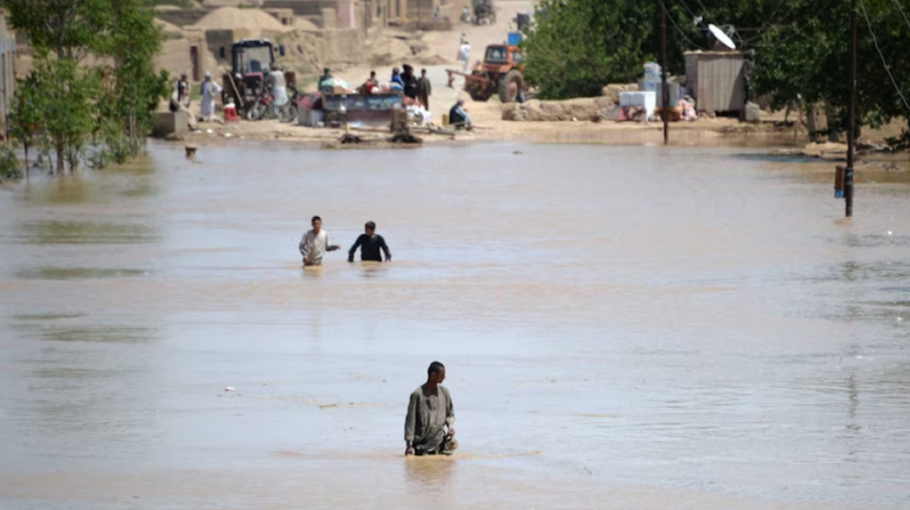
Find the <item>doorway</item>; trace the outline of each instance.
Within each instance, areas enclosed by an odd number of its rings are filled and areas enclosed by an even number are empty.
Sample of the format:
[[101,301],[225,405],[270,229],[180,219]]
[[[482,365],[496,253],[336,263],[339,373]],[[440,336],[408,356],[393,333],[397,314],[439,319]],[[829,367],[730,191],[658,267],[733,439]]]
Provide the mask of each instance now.
[[190,46],[190,60],[192,72],[192,79],[196,82],[200,82],[200,74],[199,57],[198,46]]

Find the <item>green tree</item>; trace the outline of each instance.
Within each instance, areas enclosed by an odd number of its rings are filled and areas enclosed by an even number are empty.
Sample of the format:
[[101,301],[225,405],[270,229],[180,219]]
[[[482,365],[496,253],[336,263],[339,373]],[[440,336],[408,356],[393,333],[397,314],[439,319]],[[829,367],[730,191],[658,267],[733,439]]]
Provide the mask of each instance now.
[[144,142],[145,136],[151,128],[151,115],[161,99],[168,94],[168,75],[165,71],[155,72],[154,57],[161,50],[162,38],[161,30],[154,24],[154,12],[148,0],[120,0],[113,3],[111,33],[107,41],[106,53],[113,57],[113,69],[108,69],[100,116],[101,132],[116,161],[121,162],[127,156],[135,156]]
[[653,3],[633,0],[543,0],[535,16],[535,26],[523,44],[525,56],[527,80],[539,87],[541,98],[552,99],[599,95],[602,87],[608,83],[635,81],[641,73],[643,62],[653,60],[656,53],[656,29],[657,12]]
[[[37,115],[34,123],[41,126],[40,139],[56,151],[56,172],[62,172],[67,165],[74,171],[79,165],[80,159],[90,142],[104,153],[114,150],[118,161],[137,154],[149,129],[151,115],[166,90],[167,74],[154,72],[154,58],[161,46],[161,34],[154,21],[152,0],[0,0],[0,4],[8,9],[12,25],[28,37],[35,51],[35,69],[30,79],[33,93],[28,112],[20,112],[20,116]],[[88,55],[95,56],[94,64],[89,65]]]
[[[850,0],[831,0],[824,9],[805,0],[795,0],[792,18],[775,26],[762,35],[756,46],[755,69],[756,93],[770,95],[776,107],[784,106],[799,92],[810,108],[825,108],[828,118],[829,131],[846,132],[849,120],[849,107]],[[892,0],[861,0],[858,18],[858,125],[877,127],[898,118],[908,119],[910,112],[901,95],[910,99],[910,65],[906,51],[910,44],[910,27],[898,10],[904,8]],[[908,146],[910,135],[905,127],[902,137],[891,142],[901,146]]]
[[101,41],[101,36],[105,31],[110,11],[110,0],[1,0],[0,4],[9,11],[9,20],[16,29],[25,33],[37,57],[46,57],[51,51],[60,59],[69,59],[82,60],[89,52],[97,49]]
[[80,67],[74,59],[42,59],[36,61],[32,77],[37,85],[37,109],[45,135],[56,154],[57,162],[56,167],[58,174],[68,165],[72,172],[78,169],[80,156],[96,124],[94,104],[99,88],[98,73],[96,69]]
[[19,81],[8,118],[10,137],[20,143],[24,150],[24,161],[27,175],[29,168],[29,148],[35,145],[36,139],[40,141],[41,122],[40,99],[37,95],[37,88],[34,80],[30,75],[29,79]]

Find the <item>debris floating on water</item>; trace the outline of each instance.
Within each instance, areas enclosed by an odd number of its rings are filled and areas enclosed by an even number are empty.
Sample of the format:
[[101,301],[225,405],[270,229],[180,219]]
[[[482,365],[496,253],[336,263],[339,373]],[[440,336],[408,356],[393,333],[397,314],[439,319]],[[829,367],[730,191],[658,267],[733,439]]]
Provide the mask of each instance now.
[[237,390],[233,387],[227,386],[229,387],[225,387],[225,391],[228,392],[232,392]]

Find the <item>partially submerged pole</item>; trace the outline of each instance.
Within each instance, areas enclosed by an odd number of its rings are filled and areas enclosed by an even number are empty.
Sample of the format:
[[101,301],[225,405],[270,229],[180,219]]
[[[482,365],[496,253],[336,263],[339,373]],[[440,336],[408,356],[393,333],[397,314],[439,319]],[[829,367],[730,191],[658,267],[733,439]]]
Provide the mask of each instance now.
[[658,0],[660,15],[660,55],[661,77],[661,116],[663,123],[663,130],[664,144],[668,145],[668,108],[669,98],[667,80],[666,45],[666,10],[662,0]]
[[851,12],[850,16],[851,30],[850,78],[849,126],[848,134],[847,167],[845,173],[844,191],[845,199],[845,217],[852,217],[853,211],[854,169],[854,160],[856,129],[857,72],[857,0],[851,0]]

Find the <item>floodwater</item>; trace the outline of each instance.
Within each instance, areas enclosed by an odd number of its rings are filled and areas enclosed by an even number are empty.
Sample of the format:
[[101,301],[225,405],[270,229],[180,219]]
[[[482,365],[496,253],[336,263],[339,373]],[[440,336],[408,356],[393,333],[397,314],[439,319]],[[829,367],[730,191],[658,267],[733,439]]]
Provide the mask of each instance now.
[[[0,509],[372,509],[695,508],[893,509],[910,507],[910,184],[905,174],[867,172],[859,175],[855,220],[843,221],[843,202],[832,198],[833,165],[776,157],[755,149],[515,145],[428,148],[408,151],[334,151],[254,144],[230,148],[201,148],[195,165],[184,160],[182,147],[154,144],[147,165],[0,188]],[[407,398],[434,359],[447,364],[461,450],[454,458],[404,459],[402,433]],[[393,264],[347,264],[344,252],[330,253],[323,269],[302,271],[296,245],[312,214],[321,214],[332,240],[349,247],[367,220],[375,220],[393,251]]]

